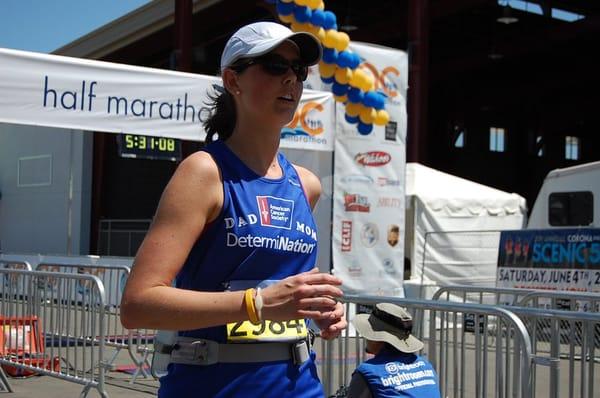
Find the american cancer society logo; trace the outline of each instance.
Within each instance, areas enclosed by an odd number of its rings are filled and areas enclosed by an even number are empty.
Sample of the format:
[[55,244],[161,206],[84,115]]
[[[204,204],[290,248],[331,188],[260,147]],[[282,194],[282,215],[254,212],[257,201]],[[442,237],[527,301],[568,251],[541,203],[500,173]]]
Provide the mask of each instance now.
[[268,196],[258,196],[256,197],[260,215],[260,221],[262,226],[286,229],[291,229],[292,217],[293,216],[294,202],[291,200]]

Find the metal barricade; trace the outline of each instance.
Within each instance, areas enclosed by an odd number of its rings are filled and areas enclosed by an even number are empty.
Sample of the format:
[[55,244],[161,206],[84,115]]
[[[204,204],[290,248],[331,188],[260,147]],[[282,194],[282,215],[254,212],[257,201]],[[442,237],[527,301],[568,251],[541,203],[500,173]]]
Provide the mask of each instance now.
[[[480,302],[510,305],[510,310],[519,316],[526,325],[530,336],[535,358],[548,366],[551,371],[543,377],[551,382],[549,387],[536,376],[536,368],[533,372],[534,385],[548,387],[551,397],[572,397],[579,385],[579,397],[593,397],[593,385],[585,386],[585,381],[600,377],[593,364],[599,360],[596,348],[600,347],[600,326],[595,315],[578,315],[584,312],[599,313],[600,294],[562,291],[532,290],[509,288],[497,288],[455,285],[443,287],[434,295],[434,299],[442,300]],[[528,312],[520,307],[529,307],[534,309]],[[569,310],[551,312],[550,310]],[[587,367],[579,364],[588,363]]]
[[36,271],[5,269],[0,269],[0,323],[2,327],[0,350],[0,362],[7,371],[17,374],[39,373],[76,383],[84,386],[81,396],[85,397],[92,388],[96,388],[102,397],[108,397],[105,387],[106,364],[102,361],[105,355],[105,312],[106,298],[102,282],[95,276]]
[[17,269],[28,270],[32,270],[32,267],[29,262],[25,261],[16,261],[0,260],[0,268],[9,269]]
[[114,349],[112,353],[106,352],[111,357],[106,359],[106,364],[114,368],[120,351],[126,348],[134,367],[130,382],[134,383],[139,375],[148,378],[149,374],[148,370],[150,366],[148,358],[153,351],[155,330],[135,329],[129,330],[123,327],[120,320],[120,305],[123,291],[130,272],[130,267],[123,265],[83,265],[48,263],[42,263],[37,266],[37,270],[75,274],[89,274],[97,276],[102,282],[105,288],[106,296],[106,307],[105,311],[106,321],[105,338],[107,347]]
[[[423,354],[429,358],[439,375],[441,392],[443,397],[500,397],[531,398],[531,368],[534,362],[529,335],[522,321],[507,309],[486,305],[407,299],[392,297],[344,295],[343,301],[360,305],[372,305],[382,302],[389,302],[405,307],[414,314],[425,314],[432,320],[427,337],[416,334],[427,344]],[[321,354],[323,358],[322,377],[327,395],[332,394],[338,386],[348,384],[351,372],[364,359],[363,352],[364,345],[351,328],[347,328],[338,341],[324,343]],[[335,358],[342,359],[342,364],[336,364]],[[487,326],[493,323],[497,326],[492,329]]]
[[[569,397],[592,398],[599,396],[594,387],[594,382],[600,379],[600,367],[595,366],[599,358],[597,335],[600,328],[600,314],[514,306],[509,309],[522,319],[529,331],[533,351],[537,364],[548,365],[549,373],[541,375],[539,369],[534,368],[532,374],[533,384],[531,393],[548,388],[549,394],[544,393],[540,396],[555,398]],[[545,381],[547,377],[549,384]]]

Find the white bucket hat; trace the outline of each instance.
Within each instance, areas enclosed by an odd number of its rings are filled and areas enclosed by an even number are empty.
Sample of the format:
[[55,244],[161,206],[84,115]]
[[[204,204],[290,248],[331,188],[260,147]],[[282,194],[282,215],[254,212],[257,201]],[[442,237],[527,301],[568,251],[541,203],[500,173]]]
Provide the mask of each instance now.
[[404,309],[396,305],[389,303],[379,303],[374,308],[371,314],[357,314],[352,321],[354,326],[361,336],[368,340],[387,342],[398,350],[405,353],[414,353],[420,351],[425,346],[422,342],[411,334],[412,328],[412,316]]
[[257,22],[245,26],[241,28],[233,34],[226,44],[221,57],[221,72],[240,58],[254,58],[269,52],[286,40],[290,40],[298,46],[301,58],[307,66],[314,65],[321,59],[322,53],[322,48],[318,39],[310,33],[306,32],[299,32],[295,33],[283,25],[272,22]]

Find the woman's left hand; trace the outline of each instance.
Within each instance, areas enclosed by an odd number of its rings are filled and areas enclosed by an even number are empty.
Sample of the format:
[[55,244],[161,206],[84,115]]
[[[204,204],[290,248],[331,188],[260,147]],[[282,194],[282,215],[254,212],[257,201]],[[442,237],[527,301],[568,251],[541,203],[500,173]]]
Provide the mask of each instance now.
[[344,313],[344,308],[343,303],[337,302],[335,310],[331,312],[330,318],[326,319],[316,319],[314,320],[321,330],[321,338],[328,340],[334,339],[340,335],[341,331],[347,327],[347,322]]

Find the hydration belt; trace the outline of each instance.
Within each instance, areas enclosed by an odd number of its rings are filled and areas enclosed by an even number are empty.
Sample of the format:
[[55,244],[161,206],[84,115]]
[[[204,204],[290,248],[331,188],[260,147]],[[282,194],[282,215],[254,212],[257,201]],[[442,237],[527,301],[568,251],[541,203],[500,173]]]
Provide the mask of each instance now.
[[309,359],[310,353],[310,343],[309,338],[293,342],[240,343],[236,344],[223,344],[210,340],[178,336],[173,344],[169,345],[159,342],[155,342],[155,353],[169,355],[171,363],[206,366],[218,363],[240,363],[263,362],[287,360],[293,360],[294,364],[299,366]]

